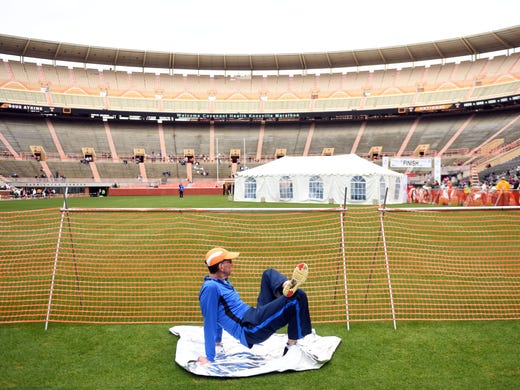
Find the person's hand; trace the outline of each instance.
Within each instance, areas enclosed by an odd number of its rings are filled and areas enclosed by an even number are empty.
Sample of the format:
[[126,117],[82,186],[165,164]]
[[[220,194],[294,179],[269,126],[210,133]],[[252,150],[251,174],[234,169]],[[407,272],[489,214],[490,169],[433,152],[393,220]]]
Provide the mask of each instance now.
[[204,365],[209,363],[209,360],[204,356],[199,356],[197,360],[201,365]]

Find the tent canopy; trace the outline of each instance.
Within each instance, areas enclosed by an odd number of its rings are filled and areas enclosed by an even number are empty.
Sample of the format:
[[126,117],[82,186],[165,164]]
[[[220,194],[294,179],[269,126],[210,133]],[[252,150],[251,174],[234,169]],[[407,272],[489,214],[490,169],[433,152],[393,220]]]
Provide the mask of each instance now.
[[274,175],[316,175],[329,176],[351,174],[353,173],[364,176],[382,174],[398,174],[362,158],[355,154],[344,154],[346,155],[326,156],[285,156],[260,166],[238,173],[237,176],[241,175],[253,177],[269,176]]
[[235,179],[235,201],[255,201],[278,202],[282,201],[295,202],[332,203],[340,204],[344,203],[345,191],[351,195],[347,197],[348,203],[365,204],[382,203],[387,187],[389,195],[386,203],[403,203],[406,184],[406,176],[375,164],[354,154],[332,156],[286,156],[257,167],[237,173]]

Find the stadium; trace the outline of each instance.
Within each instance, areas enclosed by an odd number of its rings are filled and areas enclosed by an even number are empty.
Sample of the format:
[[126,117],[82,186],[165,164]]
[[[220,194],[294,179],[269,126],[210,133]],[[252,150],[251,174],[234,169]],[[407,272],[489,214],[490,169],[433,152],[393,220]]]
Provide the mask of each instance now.
[[[500,31],[431,43],[361,51],[294,55],[253,55],[247,56],[191,55],[98,48],[6,36],[1,39],[2,53],[23,60],[5,61],[0,71],[2,128],[0,175],[7,184],[45,191],[45,183],[66,180],[76,185],[78,191],[97,193],[100,187],[113,194],[133,192],[118,187],[132,187],[136,195],[141,187],[155,187],[158,193],[174,194],[179,180],[187,182],[187,193],[201,193],[200,187],[212,188],[215,194],[238,172],[284,156],[307,156],[356,154],[381,165],[383,159],[439,158],[442,171],[434,177],[433,169],[409,168],[401,170],[413,185],[434,184],[435,179],[455,177],[457,186],[477,186],[486,180],[491,187],[503,172],[514,183],[520,150],[518,135],[518,53],[513,52],[519,42],[520,28],[514,27]],[[109,67],[99,69],[69,65],[78,63]],[[376,66],[383,70],[361,70]],[[415,65],[434,60],[438,63]]]
[[[0,205],[21,203],[13,188],[38,202],[62,193],[79,195],[59,206],[1,212],[1,338],[9,344],[1,371],[12,372],[0,386],[37,387],[170,387],[172,383],[186,387],[194,384],[191,376],[152,357],[156,350],[170,363],[174,341],[164,342],[164,324],[201,324],[197,295],[203,255],[209,246],[221,245],[241,252],[244,265],[238,266],[233,278],[245,301],[254,301],[258,276],[265,267],[276,266],[288,273],[297,258],[320,272],[308,282],[309,303],[320,333],[342,334],[348,345],[318,373],[291,374],[290,380],[315,387],[347,385],[357,376],[354,387],[509,387],[518,380],[517,352],[520,303],[518,188],[508,192],[507,202],[488,190],[482,197],[482,183],[493,186],[501,175],[517,181],[520,162],[520,54],[520,26],[485,33],[427,43],[352,51],[296,54],[206,55],[116,49],[0,35],[0,54],[5,58],[0,69],[0,179],[5,187]],[[363,206],[353,184],[345,192],[345,203],[324,208],[317,202],[290,210],[283,201],[263,210],[255,203],[230,202],[234,193],[223,193],[236,177],[284,157],[330,157],[352,153],[379,166],[398,161],[428,162],[425,166],[395,166],[417,190],[438,177],[459,188],[446,198],[433,190],[427,199],[409,196],[409,202],[426,203],[426,207],[388,209],[380,203]],[[68,362],[64,366],[78,371],[78,379],[62,379],[67,375],[41,354],[55,350],[59,359],[83,359],[74,349],[83,351],[88,370],[96,371],[107,363],[89,351],[93,344],[98,353],[116,362],[97,377]],[[35,382],[16,374],[25,363],[38,366],[37,359],[44,360],[44,374],[35,375]],[[279,387],[284,379],[268,375],[235,384]],[[108,206],[112,198],[143,196],[138,208]],[[179,182],[186,183],[186,204],[171,208],[157,198],[177,200]],[[44,324],[50,327],[42,353],[30,358]],[[397,369],[385,375],[386,363],[373,361],[379,352],[388,361],[397,358]],[[199,195],[219,204],[234,203],[218,209],[194,203]],[[132,355],[132,361],[119,355],[123,349]],[[135,346],[128,347],[126,337],[135,337]],[[122,334],[103,338],[98,332]],[[153,364],[169,372],[153,372]],[[129,375],[119,383],[120,372]],[[403,368],[410,379],[401,378]],[[145,368],[136,370],[136,360]]]

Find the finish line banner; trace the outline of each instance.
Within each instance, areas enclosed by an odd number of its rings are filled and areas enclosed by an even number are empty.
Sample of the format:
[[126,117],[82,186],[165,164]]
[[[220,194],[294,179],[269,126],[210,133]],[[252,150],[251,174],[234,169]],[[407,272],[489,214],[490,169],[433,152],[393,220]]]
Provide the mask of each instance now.
[[384,156],[382,160],[382,166],[385,168],[403,168],[410,169],[417,168],[428,169],[432,169],[432,159],[433,161],[433,175],[435,180],[440,183],[441,181],[441,157],[427,158],[391,158]]
[[390,168],[432,168],[432,158],[390,158]]

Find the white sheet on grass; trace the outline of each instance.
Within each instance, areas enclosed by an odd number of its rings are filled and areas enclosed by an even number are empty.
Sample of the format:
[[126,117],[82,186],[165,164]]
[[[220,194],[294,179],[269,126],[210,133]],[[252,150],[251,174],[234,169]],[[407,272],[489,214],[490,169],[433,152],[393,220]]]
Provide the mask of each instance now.
[[217,351],[215,362],[203,365],[197,363],[197,357],[205,355],[203,328],[199,326],[175,326],[170,328],[170,332],[180,337],[177,343],[175,358],[175,362],[191,373],[202,376],[221,377],[245,377],[274,372],[281,372],[290,370],[299,371],[318,369],[331,359],[341,340],[338,336],[319,336],[314,332],[299,341],[299,347],[290,349],[284,357],[283,351],[287,341],[287,335],[275,334],[263,343],[254,346],[250,349],[242,345],[224,330],[223,337],[223,351]]

